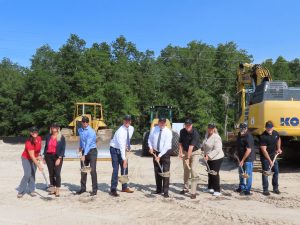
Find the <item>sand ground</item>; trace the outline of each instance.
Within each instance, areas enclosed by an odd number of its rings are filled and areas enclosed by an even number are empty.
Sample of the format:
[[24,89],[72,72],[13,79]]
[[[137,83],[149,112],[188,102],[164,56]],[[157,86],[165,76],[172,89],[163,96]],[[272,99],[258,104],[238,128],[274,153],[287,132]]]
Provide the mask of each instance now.
[[[140,146],[136,145],[129,159],[129,175],[130,181],[129,186],[135,190],[134,194],[120,193],[120,197],[114,198],[109,195],[110,181],[112,169],[110,162],[98,162],[97,167],[99,191],[97,197],[91,197],[86,193],[80,196],[74,195],[75,191],[80,189],[79,183],[80,179],[79,162],[75,161],[65,161],[62,170],[62,189],[60,198],[49,196],[45,189],[46,185],[41,173],[37,170],[36,179],[38,197],[32,197],[26,195],[21,199],[16,198],[18,185],[23,174],[20,157],[24,145],[12,145],[1,143],[0,148],[0,225],[31,225],[80,224],[84,225],[95,224],[211,224],[300,224],[300,169],[287,170],[280,174],[280,185],[281,195],[272,194],[268,197],[261,195],[261,173],[254,173],[253,195],[249,197],[243,197],[233,191],[237,186],[238,178],[237,169],[233,163],[227,160],[223,163],[221,175],[222,196],[217,198],[207,193],[202,192],[207,182],[207,178],[204,166],[199,164],[200,179],[197,192],[199,194],[195,200],[191,200],[188,194],[184,196],[178,193],[182,188],[182,178],[183,170],[181,161],[175,157],[171,157],[171,175],[170,196],[169,200],[151,193],[155,190],[155,183],[151,158],[140,156]],[[88,190],[91,191],[91,180],[89,175],[87,184]]]

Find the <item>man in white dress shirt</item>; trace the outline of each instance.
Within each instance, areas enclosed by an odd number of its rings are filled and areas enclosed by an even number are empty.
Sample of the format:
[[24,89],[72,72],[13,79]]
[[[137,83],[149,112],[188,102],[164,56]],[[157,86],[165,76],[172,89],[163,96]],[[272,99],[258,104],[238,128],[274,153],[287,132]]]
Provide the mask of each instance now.
[[[158,126],[156,126],[151,129],[148,141],[149,149],[150,154],[154,154],[153,160],[155,176],[156,184],[156,194],[161,194],[163,191],[165,199],[169,197],[168,190],[169,192],[169,177],[163,177],[158,174],[164,172],[168,172],[170,169],[170,157],[172,150],[172,131],[166,127],[166,118],[160,117],[158,122]],[[163,171],[161,171],[159,167],[158,162],[162,165]]]
[[[111,181],[111,190],[110,194],[115,197],[118,197],[119,195],[117,192],[118,177],[119,165],[121,169],[121,175],[127,175],[128,173],[128,161],[125,154],[131,150],[130,144],[130,140],[133,134],[134,130],[133,126],[131,126],[131,117],[130,115],[126,115],[123,119],[123,124],[115,133],[110,143],[110,152],[112,161],[112,165],[113,169]],[[122,192],[131,193],[133,193],[133,191],[129,189],[127,183],[123,183],[125,184],[122,184]]]

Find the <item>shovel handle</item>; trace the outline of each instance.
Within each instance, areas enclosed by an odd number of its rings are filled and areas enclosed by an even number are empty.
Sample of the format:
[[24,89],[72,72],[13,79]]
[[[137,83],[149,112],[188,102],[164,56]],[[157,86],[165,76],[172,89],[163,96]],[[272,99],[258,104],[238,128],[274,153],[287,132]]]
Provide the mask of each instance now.
[[[160,163],[158,163],[160,162],[155,160],[158,165],[160,168],[161,172],[163,172],[163,170]],[[157,156],[152,152],[151,154],[155,157]]]
[[49,183],[48,182],[45,174],[43,170],[42,173],[42,174],[45,180],[47,187],[49,187]]
[[269,170],[271,170],[274,165],[274,163],[276,159],[279,154],[280,153],[277,153],[274,158],[272,162],[272,167],[270,164]]

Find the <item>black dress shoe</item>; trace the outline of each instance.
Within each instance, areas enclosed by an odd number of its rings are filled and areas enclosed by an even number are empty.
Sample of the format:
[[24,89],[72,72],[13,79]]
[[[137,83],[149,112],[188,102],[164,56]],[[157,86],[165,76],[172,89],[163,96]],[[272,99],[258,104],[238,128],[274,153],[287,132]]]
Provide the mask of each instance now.
[[180,190],[180,194],[185,195],[183,194],[190,192],[188,190],[184,189],[181,191]]
[[241,193],[242,191],[243,190],[239,187],[240,188],[235,189],[235,192]]
[[169,194],[168,193],[164,193],[164,198],[169,198]]
[[114,197],[119,197],[119,195],[116,191],[112,191],[111,193],[110,191],[110,195]]
[[277,189],[278,190],[273,190],[274,193],[279,195],[280,194],[282,193]]
[[83,193],[87,191],[80,189],[82,190],[77,191],[76,193],[77,195],[81,195]]
[[252,195],[250,191],[244,191],[244,195],[247,196],[248,196]]
[[96,196],[97,194],[98,193],[94,191],[90,193],[90,196]]

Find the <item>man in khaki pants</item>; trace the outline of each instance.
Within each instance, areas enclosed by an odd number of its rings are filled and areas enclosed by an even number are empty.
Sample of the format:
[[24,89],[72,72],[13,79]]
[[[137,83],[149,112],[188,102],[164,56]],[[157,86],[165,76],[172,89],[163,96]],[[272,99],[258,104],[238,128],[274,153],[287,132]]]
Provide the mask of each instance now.
[[197,172],[196,172],[200,157],[201,150],[200,149],[200,139],[198,131],[194,128],[192,123],[193,123],[191,119],[186,119],[185,124],[185,128],[184,128],[180,131],[179,148],[179,157],[183,160],[184,174],[184,188],[180,193],[180,194],[184,194],[189,192],[189,186],[188,182],[190,174],[192,179],[191,186],[191,199],[195,199],[196,197],[196,191],[197,183],[195,179],[197,176]]

